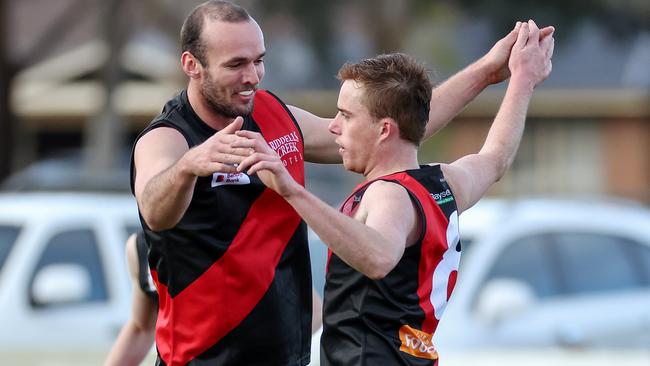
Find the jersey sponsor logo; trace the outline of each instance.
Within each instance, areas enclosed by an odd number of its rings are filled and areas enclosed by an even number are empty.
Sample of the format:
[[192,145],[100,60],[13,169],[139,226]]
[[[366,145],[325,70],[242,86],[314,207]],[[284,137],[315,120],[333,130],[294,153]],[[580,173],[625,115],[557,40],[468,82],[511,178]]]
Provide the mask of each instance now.
[[431,195],[438,205],[440,205],[454,200],[453,196],[450,190],[451,189],[447,189],[443,191],[438,193],[433,194],[433,192]]
[[291,165],[300,161],[302,161],[303,158],[298,147],[300,140],[297,132],[294,131],[290,133],[273,140],[268,143],[278,155],[283,162],[284,166]]
[[432,335],[417,329],[412,328],[408,325],[403,325],[399,330],[399,335],[401,342],[400,351],[404,352],[413,356],[426,359],[434,360],[438,359],[438,355],[432,342]]
[[244,173],[226,173],[214,172],[212,178],[211,187],[215,187],[225,185],[241,185],[250,184],[250,177]]

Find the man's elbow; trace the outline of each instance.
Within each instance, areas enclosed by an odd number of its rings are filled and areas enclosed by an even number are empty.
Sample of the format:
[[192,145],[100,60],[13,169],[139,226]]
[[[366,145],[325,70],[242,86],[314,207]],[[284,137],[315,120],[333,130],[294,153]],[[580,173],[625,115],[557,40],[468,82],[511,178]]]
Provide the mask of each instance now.
[[497,182],[505,175],[514,160],[514,156],[510,156],[506,154],[498,152],[487,153],[489,157],[489,165],[488,165],[491,169],[492,181]]
[[505,158],[497,159],[497,160],[495,164],[495,182],[496,182],[500,181],[503,176],[505,175],[512,163],[512,159]]
[[131,321],[133,325],[134,329],[141,333],[146,333],[155,332],[156,315],[155,317],[156,311],[152,306],[151,310],[151,314],[147,314],[146,316],[139,318],[133,318]]
[[388,273],[389,272],[379,270],[377,269],[371,269],[373,270],[369,270],[366,274],[366,276],[372,280],[380,280],[384,278]]
[[172,228],[176,225],[177,221],[157,215],[150,211],[145,211],[140,213],[141,214],[146,224],[151,231],[157,232],[167,230]]
[[373,280],[380,280],[386,277],[395,267],[397,263],[391,260],[378,260],[373,262],[371,266],[368,269],[365,274],[368,277]]

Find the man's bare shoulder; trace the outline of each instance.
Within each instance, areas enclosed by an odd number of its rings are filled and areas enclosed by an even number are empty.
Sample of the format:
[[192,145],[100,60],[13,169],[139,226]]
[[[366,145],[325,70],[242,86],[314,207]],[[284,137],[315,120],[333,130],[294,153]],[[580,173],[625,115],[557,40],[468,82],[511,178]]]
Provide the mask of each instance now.
[[[141,136],[136,143],[136,154],[138,150],[160,147],[185,147],[186,150],[189,149],[186,139],[181,132],[174,128],[170,127],[161,126],[148,131]],[[165,144],[170,144],[170,146],[166,146]]]
[[390,210],[400,207],[411,207],[412,204],[407,190],[401,185],[395,182],[382,180],[378,180],[371,183],[367,188],[361,200],[360,209],[367,210],[371,209]]
[[137,198],[141,196],[142,191],[150,179],[169,167],[181,158],[189,149],[188,144],[184,137],[178,130],[168,127],[160,127],[149,131],[139,138],[135,146],[134,153],[135,177],[135,193]]
[[417,237],[418,229],[418,221],[417,208],[415,203],[411,198],[406,188],[395,182],[381,180],[372,183],[367,189],[363,197],[359,211],[365,215],[365,224],[375,229],[392,242],[399,243],[400,245],[407,246],[413,243]]
[[144,133],[136,143],[134,153],[134,160],[135,164],[139,169],[143,169],[145,165],[158,165],[157,162],[162,160],[164,165],[169,165],[169,163],[175,161],[189,150],[189,146],[183,135],[176,129],[169,127],[159,127]]

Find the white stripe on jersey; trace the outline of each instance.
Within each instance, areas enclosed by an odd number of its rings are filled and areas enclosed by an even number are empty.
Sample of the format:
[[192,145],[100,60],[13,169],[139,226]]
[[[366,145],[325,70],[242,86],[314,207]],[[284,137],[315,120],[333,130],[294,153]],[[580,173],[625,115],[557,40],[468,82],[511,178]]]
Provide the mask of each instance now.
[[456,250],[459,241],[458,215],[456,210],[450,216],[448,226],[446,232],[446,236],[448,247],[444,254],[442,259],[438,264],[435,269],[432,276],[432,291],[430,297],[430,301],[434,309],[434,315],[437,320],[440,320],[448,302],[447,296],[450,276],[453,271],[458,271],[461,252]]

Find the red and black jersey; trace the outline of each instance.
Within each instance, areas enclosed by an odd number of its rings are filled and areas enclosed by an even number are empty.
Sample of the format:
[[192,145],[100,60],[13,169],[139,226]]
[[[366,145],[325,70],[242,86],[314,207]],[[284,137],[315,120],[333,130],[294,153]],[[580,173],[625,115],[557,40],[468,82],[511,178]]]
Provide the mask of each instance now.
[[[156,343],[160,365],[306,365],[310,360],[311,314],[311,276],[306,226],[294,209],[276,193],[265,187],[256,175],[215,173],[211,176],[197,178],[190,205],[178,224],[170,230],[154,232],[141,220],[150,249],[149,262],[159,296],[159,309],[156,327]],[[260,132],[272,148],[276,151],[295,180],[304,185],[303,139],[296,121],[283,102],[267,91],[257,90],[252,114],[245,117],[242,129]],[[158,126],[176,128],[186,139],[190,148],[200,144],[217,132],[202,121],[192,109],[184,91],[165,105],[163,112],[139,136]]]
[[[321,340],[321,365],[369,366],[380,365],[437,365],[438,356],[431,340],[455,284],[461,249],[458,231],[456,202],[438,164],[383,176],[378,179],[399,184],[406,189],[418,210],[422,228],[421,236],[415,244],[407,248],[395,268],[382,279],[372,280],[349,266],[335,254],[330,251],[324,298],[324,327]],[[353,216],[366,190],[373,180],[359,185],[342,206],[341,211],[348,216]]]

